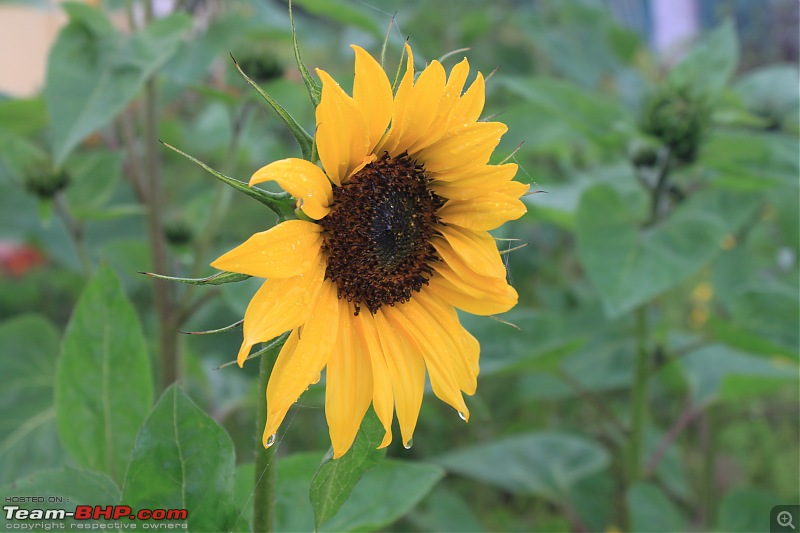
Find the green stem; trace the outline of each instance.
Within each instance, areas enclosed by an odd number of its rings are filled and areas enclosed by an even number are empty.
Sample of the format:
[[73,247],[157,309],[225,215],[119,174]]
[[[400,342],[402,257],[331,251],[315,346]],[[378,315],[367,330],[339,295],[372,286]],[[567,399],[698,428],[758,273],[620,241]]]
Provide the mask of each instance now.
[[253,511],[253,531],[257,533],[266,532],[271,532],[275,530],[275,507],[277,476],[276,446],[265,448],[262,443],[261,438],[266,423],[267,409],[265,400],[267,384],[279,352],[282,347],[283,343],[277,343],[261,355],[258,389],[262,399],[258,401],[255,454]]
[[91,258],[83,236],[83,224],[74,219],[72,215],[69,211],[63,199],[62,193],[59,192],[53,199],[53,204],[57,213],[61,218],[78,256],[80,261],[83,272],[87,278],[91,276],[93,269]]
[[647,421],[647,396],[649,352],[649,333],[647,313],[648,309],[646,304],[639,307],[636,312],[636,337],[637,341],[631,399],[631,410],[630,435],[628,453],[628,478],[629,486],[638,481],[641,476],[641,462],[645,428]]

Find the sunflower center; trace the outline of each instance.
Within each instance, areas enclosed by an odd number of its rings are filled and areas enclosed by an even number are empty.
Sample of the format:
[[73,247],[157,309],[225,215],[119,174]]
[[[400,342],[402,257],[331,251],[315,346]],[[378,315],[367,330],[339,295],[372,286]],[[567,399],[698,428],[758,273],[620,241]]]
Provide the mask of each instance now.
[[408,301],[413,293],[420,290],[428,281],[433,272],[431,264],[440,260],[429,239],[437,234],[438,217],[436,213],[445,201],[428,187],[429,179],[423,168],[405,154],[393,159],[386,154],[380,159],[366,166],[341,187],[334,187],[331,212],[319,222],[323,228],[324,243],[323,250],[328,254],[326,276],[337,284],[338,296],[354,303],[358,315],[362,304],[374,313],[382,306]]

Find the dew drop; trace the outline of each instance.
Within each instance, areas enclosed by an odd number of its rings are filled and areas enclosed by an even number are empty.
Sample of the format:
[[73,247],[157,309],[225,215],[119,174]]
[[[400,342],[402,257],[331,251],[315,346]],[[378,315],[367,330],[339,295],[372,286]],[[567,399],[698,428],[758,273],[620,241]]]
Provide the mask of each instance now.
[[314,385],[318,383],[321,379],[321,373],[317,375],[315,379],[311,381],[311,384]]
[[266,448],[268,448],[275,444],[276,439],[276,435],[274,433],[267,438],[265,445]]
[[464,413],[460,411],[458,411],[458,415],[462,420],[466,421],[467,419]]
[[404,444],[404,448],[407,449],[411,449],[411,448],[413,445],[413,438],[411,438]]

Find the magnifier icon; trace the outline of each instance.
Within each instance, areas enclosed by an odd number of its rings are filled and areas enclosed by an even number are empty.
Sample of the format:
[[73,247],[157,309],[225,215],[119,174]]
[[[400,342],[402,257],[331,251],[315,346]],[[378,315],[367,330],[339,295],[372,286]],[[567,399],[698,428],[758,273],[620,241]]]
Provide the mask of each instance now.
[[789,526],[792,530],[796,530],[792,522],[792,516],[790,512],[786,511],[781,511],[776,518],[779,525],[783,527]]

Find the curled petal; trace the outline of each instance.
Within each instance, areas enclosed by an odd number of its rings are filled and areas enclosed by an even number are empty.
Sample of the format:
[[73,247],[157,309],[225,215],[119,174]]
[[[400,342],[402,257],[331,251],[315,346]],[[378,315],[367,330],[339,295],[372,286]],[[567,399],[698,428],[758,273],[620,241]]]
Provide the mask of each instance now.
[[505,269],[493,238],[486,231],[473,231],[460,228],[456,226],[444,226],[441,232],[444,237],[435,237],[430,242],[447,264],[463,264],[480,276],[499,278],[505,278]]
[[323,218],[330,211],[329,207],[333,200],[332,188],[330,182],[321,169],[312,163],[302,159],[290,158],[273,162],[256,171],[251,178],[249,184],[251,186],[268,181],[275,181],[285,191],[302,201],[302,209],[310,217],[316,220]]

